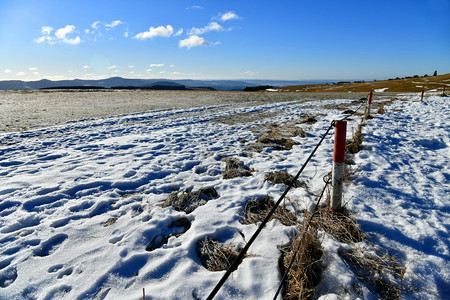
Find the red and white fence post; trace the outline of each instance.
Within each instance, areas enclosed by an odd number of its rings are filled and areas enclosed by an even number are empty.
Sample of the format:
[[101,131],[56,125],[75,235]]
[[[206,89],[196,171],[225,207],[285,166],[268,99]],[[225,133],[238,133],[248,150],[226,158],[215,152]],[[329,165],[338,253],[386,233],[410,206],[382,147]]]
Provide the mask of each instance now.
[[372,101],[373,93],[371,90],[368,96],[368,99],[366,113],[365,117],[366,119],[370,117],[370,113],[371,105]]
[[424,94],[424,90],[422,90],[421,93],[421,100],[419,101],[423,101]]
[[342,203],[342,194],[344,177],[345,151],[346,137],[346,133],[347,121],[344,120],[340,121],[335,121],[335,128],[334,151],[333,158],[332,181],[332,193],[330,209],[334,212],[340,212],[342,208],[341,201]]

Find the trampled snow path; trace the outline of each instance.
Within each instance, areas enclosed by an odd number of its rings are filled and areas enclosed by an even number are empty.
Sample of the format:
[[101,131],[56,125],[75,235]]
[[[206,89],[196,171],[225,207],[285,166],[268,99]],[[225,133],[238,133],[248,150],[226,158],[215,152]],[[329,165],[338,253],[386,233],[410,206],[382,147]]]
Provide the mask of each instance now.
[[[205,298],[224,273],[207,271],[201,264],[196,251],[196,242],[207,236],[239,246],[252,235],[257,226],[241,224],[243,206],[254,196],[268,195],[277,198],[285,188],[281,185],[274,185],[264,180],[264,175],[282,169],[294,175],[332,120],[342,117],[341,111],[325,109],[324,105],[348,103],[352,100],[336,100],[310,103],[284,103],[244,107],[216,106],[170,111],[159,111],[79,121],[28,132],[0,135],[0,217],[0,299],[141,299],[143,287],[149,299],[174,299]],[[431,97],[424,103],[404,101],[394,103],[387,114],[369,121],[364,132],[366,149],[358,154],[355,162],[362,167],[346,194],[364,229],[385,235],[376,238],[378,242],[401,251],[407,260],[408,273],[425,276],[421,296],[428,297],[442,296],[449,281],[448,217],[449,199],[449,105],[445,98]],[[295,229],[281,225],[278,221],[271,221],[250,249],[250,254],[228,280],[217,298],[254,299],[272,299],[280,280],[277,245],[285,244]],[[301,144],[288,151],[265,150],[243,157],[243,140],[254,141],[255,137],[250,130],[258,124],[298,119],[300,113],[323,113],[315,125],[300,125],[308,131],[308,138],[295,138]],[[318,296],[330,293],[355,295],[355,291],[348,291],[356,279],[335,253],[340,244],[324,236],[326,276],[318,289]],[[219,196],[188,214],[159,206],[172,191],[196,190],[211,186],[217,190]],[[323,187],[322,177],[331,169],[332,139],[330,135],[301,177],[309,184],[311,192],[316,192]],[[238,157],[255,171],[251,177],[223,180],[224,163],[220,159],[232,156]],[[258,121],[228,125],[211,121],[219,117],[259,112],[274,116]],[[308,208],[315,195],[298,187],[288,195],[304,208]],[[161,234],[170,235],[168,243],[152,251],[145,251],[152,238]],[[182,217],[188,217],[192,226],[183,235],[169,224]],[[413,126],[411,121],[423,127],[429,135],[415,136],[393,124]],[[380,143],[386,139],[398,143],[389,147]],[[413,146],[426,149],[413,156]],[[427,115],[415,111],[416,106],[428,111]],[[332,276],[336,276],[341,282],[338,286]],[[356,124],[348,127],[349,136]],[[338,274],[330,274],[333,269],[341,270]],[[404,111],[392,113],[394,107]]]

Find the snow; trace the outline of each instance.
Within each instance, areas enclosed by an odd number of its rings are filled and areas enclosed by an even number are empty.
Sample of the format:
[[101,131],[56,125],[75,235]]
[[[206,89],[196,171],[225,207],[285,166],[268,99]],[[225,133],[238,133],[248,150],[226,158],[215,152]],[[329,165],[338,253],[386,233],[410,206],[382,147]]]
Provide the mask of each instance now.
[[[251,197],[268,195],[277,200],[285,186],[265,181],[265,174],[284,169],[294,176],[333,120],[342,118],[341,110],[329,108],[346,102],[354,110],[360,105],[348,99],[322,101],[277,103],[261,105],[226,105],[164,111],[154,111],[71,122],[37,130],[0,134],[0,217],[0,299],[142,299],[143,287],[148,299],[175,299],[206,298],[225,272],[210,272],[202,266],[196,250],[197,241],[211,237],[239,248],[251,237],[257,226],[241,224],[245,204]],[[417,95],[402,95],[400,100],[385,106],[387,113],[369,120],[363,130],[364,137],[363,148],[354,158],[358,168],[351,183],[344,190],[344,197],[365,232],[371,233],[374,243],[399,252],[404,258],[407,269],[404,280],[420,278],[421,290],[404,297],[421,298],[444,298],[450,294],[449,207],[450,108],[447,97],[429,96],[419,103]],[[232,274],[217,295],[216,299],[272,299],[282,277],[278,269],[279,246],[287,243],[296,229],[272,220],[249,249],[249,254]],[[352,289],[358,279],[337,253],[338,248],[348,247],[321,231],[324,275],[315,295],[321,299],[353,298],[359,296]],[[242,139],[253,142],[258,138],[250,130],[258,125],[296,120],[305,113],[320,113],[314,125],[300,124],[309,133],[307,138],[294,138],[300,143],[291,150],[277,151],[268,148],[245,155]],[[330,133],[302,175],[312,194],[299,187],[287,194],[302,209],[308,209],[323,186],[322,177],[331,170],[333,137]],[[204,187],[215,187],[219,196],[189,214],[160,206],[172,191],[197,190]],[[236,157],[255,170],[250,177],[223,179],[224,157]],[[220,117],[267,111],[269,118],[231,125],[213,121]],[[171,228],[170,223],[186,216],[192,226],[179,236],[180,228]],[[145,248],[158,235],[170,236],[167,242],[151,252]],[[359,122],[358,117],[349,122],[347,135],[351,136]]]
[[379,93],[377,92],[381,93],[384,92],[388,89],[390,88],[379,88],[381,89],[376,89],[373,91]]

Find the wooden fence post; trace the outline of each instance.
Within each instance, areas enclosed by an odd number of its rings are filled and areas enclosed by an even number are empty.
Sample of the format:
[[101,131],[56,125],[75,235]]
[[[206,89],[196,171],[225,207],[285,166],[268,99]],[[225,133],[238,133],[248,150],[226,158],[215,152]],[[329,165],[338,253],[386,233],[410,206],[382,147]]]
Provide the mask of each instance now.
[[422,103],[424,95],[424,90],[422,90],[421,93],[421,100],[420,100]]
[[342,203],[342,194],[344,177],[345,155],[346,133],[347,121],[344,120],[340,121],[335,121],[335,130],[334,149],[333,158],[332,181],[332,194],[330,210],[334,212],[340,212],[342,208],[341,201]]

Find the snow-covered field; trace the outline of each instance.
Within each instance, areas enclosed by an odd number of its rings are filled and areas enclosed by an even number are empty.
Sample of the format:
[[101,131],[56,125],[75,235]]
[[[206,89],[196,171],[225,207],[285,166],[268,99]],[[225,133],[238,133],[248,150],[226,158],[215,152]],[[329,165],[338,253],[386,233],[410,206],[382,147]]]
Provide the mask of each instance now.
[[[256,196],[268,195],[277,200],[286,186],[265,181],[265,174],[284,169],[294,176],[332,121],[343,117],[342,110],[332,108],[346,102],[355,110],[360,104],[348,99],[322,101],[237,105],[233,104],[164,111],[155,111],[77,121],[31,131],[0,134],[0,299],[142,299],[143,287],[148,299],[205,299],[225,272],[210,272],[203,267],[197,253],[197,242],[207,237],[241,248],[258,227],[241,223],[246,202]],[[398,252],[406,266],[405,281],[418,281],[420,289],[403,297],[422,299],[445,299],[450,293],[449,213],[450,209],[450,107],[448,98],[431,96],[418,103],[418,95],[405,95],[385,108],[387,113],[369,120],[364,128],[363,150],[355,155],[356,171],[351,182],[345,189],[343,197],[373,244]],[[269,222],[249,250],[249,254],[232,274],[217,295],[216,299],[272,299],[281,279],[278,263],[280,252],[276,246],[286,244],[296,229],[274,220]],[[323,248],[323,278],[316,290],[316,296],[331,299],[373,298],[368,288],[354,289],[361,285],[354,272],[337,254],[339,248],[348,247],[322,232],[320,237]],[[293,138],[300,143],[289,150],[277,151],[267,148],[259,152],[247,152],[243,141],[254,142],[257,138],[251,129],[259,125],[299,119],[302,114],[319,114],[314,125],[300,124],[309,133],[306,138]],[[333,137],[330,133],[300,178],[310,187],[293,189],[288,195],[302,209],[308,209],[323,186],[322,178],[331,170]],[[197,190],[204,187],[214,187],[219,195],[188,214],[161,205],[171,192]],[[224,157],[237,157],[255,171],[248,177],[223,179]],[[243,122],[220,123],[213,120],[259,114],[261,118],[242,118]],[[187,231],[172,224],[184,216],[192,223]],[[352,135],[360,119],[355,117],[347,126],[348,137]],[[166,243],[154,243],[152,249],[147,246],[163,235],[170,236]],[[360,247],[370,247],[365,240]]]

